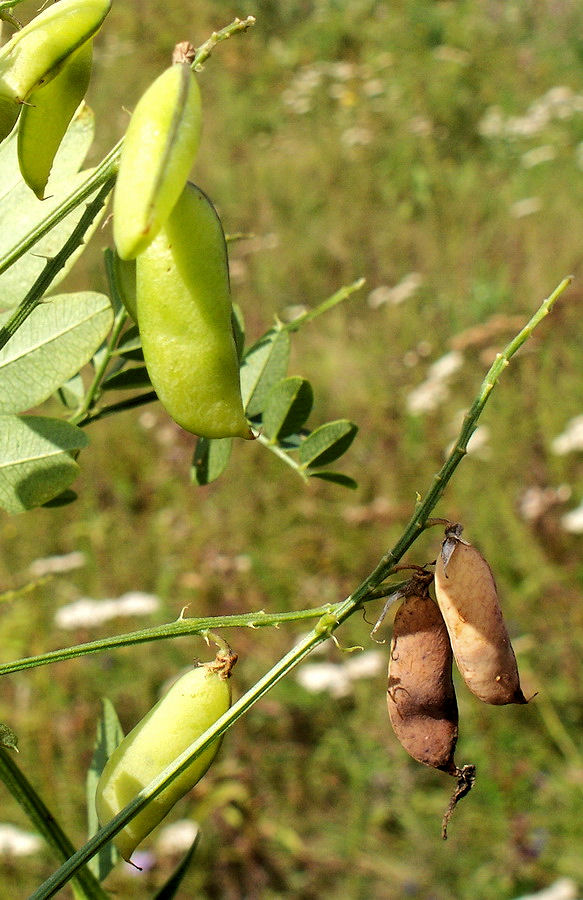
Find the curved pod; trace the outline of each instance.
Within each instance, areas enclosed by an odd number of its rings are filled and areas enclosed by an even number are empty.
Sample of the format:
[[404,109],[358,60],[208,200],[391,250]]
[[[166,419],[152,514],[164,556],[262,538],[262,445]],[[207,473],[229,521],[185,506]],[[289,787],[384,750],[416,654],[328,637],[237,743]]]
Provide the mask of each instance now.
[[91,74],[93,42],[89,40],[71,55],[56,76],[46,84],[32,92],[27,103],[23,106],[20,118],[17,141],[19,166],[24,180],[40,200],[43,197],[55,156],[74,114],[86,93]]
[[521,689],[516,659],[503,618],[493,575],[488,564],[476,548],[447,531],[435,572],[435,588],[436,598],[448,630],[454,655],[461,675],[469,688],[479,699],[494,705],[527,702]]
[[151,380],[160,400],[172,418],[187,431],[208,438],[239,437],[252,440],[253,436],[245,417],[241,397],[238,359],[232,328],[227,253],[221,224],[212,204],[196,186],[188,183],[159,236],[136,260],[137,313],[145,363]]
[[[19,106],[33,90],[56,76],[70,55],[89,40],[99,29],[111,6],[111,0],[60,0],[37,16],[9,40],[0,51],[0,96],[3,106],[12,103],[16,105],[17,115]],[[0,132],[0,139],[7,135]]]
[[458,735],[458,712],[452,676],[452,652],[446,627],[438,607],[425,591],[407,596],[395,615],[390,654],[387,700],[390,720],[395,734],[406,751],[419,762],[454,775],[459,774],[453,758]]
[[[192,668],[174,683],[167,693],[122,741],[109,758],[98,783],[96,794],[96,810],[101,826],[107,823],[205,731],[231,706],[231,693],[228,678],[236,657],[220,662],[217,656],[217,662]],[[166,815],[175,803],[201,779],[211,764],[222,742],[218,738],[184,771],[112,839],[124,859],[129,860],[135,848]]]
[[123,259],[133,259],[148,247],[168,218],[184,187],[198,150],[201,130],[201,102],[198,84],[187,63],[174,63],[158,77],[141,97],[133,113],[123,142],[119,169],[114,196],[114,238],[118,254]]

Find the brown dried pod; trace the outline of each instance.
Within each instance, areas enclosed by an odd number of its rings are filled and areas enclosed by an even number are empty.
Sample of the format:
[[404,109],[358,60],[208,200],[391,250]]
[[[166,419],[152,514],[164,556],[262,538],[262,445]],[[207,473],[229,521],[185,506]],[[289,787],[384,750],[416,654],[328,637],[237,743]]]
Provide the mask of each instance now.
[[447,528],[435,572],[435,591],[437,601],[445,622],[458,668],[469,689],[482,701],[496,705],[527,702],[520,685],[516,659],[503,618],[495,582],[489,565],[476,548],[460,539],[461,525]]
[[395,616],[390,655],[387,701],[390,720],[395,734],[406,751],[419,762],[454,775],[457,771],[454,761],[454,753],[458,735],[458,711],[452,677],[452,652],[446,627],[439,609],[427,592],[427,586],[422,586],[405,598]]

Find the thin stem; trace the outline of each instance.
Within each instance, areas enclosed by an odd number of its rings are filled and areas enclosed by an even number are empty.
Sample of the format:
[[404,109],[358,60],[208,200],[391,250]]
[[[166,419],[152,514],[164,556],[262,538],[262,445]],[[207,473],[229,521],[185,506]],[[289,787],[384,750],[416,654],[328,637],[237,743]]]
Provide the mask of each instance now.
[[127,319],[127,314],[118,296],[112,269],[112,252],[108,251],[105,258],[110,291],[114,300],[114,306],[117,310],[113,326],[105,349],[96,367],[93,379],[86,394],[82,404],[75,414],[68,420],[73,424],[82,424],[87,417],[88,412],[94,405],[99,394],[101,383],[115,350],[122,330]]
[[[10,792],[59,859],[66,860],[75,852],[74,846],[10,754],[0,747],[0,777]],[[76,875],[78,896],[82,896],[88,900],[107,900],[107,895],[91,872],[83,866]]]
[[200,71],[216,46],[221,42],[229,38],[239,32],[243,32],[247,30],[255,24],[256,20],[254,16],[250,15],[244,20],[237,18],[218,32],[214,32],[196,51],[191,67],[194,71]]
[[263,434],[259,433],[256,438],[256,440],[277,456],[281,460],[295,471],[304,481],[308,482],[308,477],[302,469],[299,463],[285,451],[276,444],[272,443],[272,441]]
[[4,347],[17,330],[33,311],[42,301],[45,294],[53,280],[72,254],[79,248],[83,241],[83,237],[102,208],[113,185],[113,180],[105,183],[96,197],[90,202],[71,234],[59,252],[52,258],[47,261],[44,268],[16,310],[0,330],[0,349]]
[[71,212],[87,199],[97,190],[107,184],[107,192],[112,189],[119,165],[119,157],[122,141],[120,140],[104,158],[100,164],[89,173],[87,177],[65,200],[13,246],[11,250],[0,258],[0,274],[6,270],[48,233]]
[[326,604],[319,607],[291,612],[267,613],[263,611],[229,616],[200,618],[181,618],[172,623],[145,629],[123,635],[119,635],[49,652],[0,665],[0,677],[15,672],[107,650],[111,650],[122,647],[183,636],[201,634],[220,628],[245,627],[254,628],[277,627],[281,624],[296,622],[317,618],[335,610],[334,605]]
[[219,736],[235,723],[245,712],[307,656],[317,645],[327,639],[371,594],[387,576],[419,534],[465,452],[468,441],[493,387],[510,359],[549,311],[570,282],[570,278],[563,281],[553,293],[541,306],[523,329],[497,358],[488,373],[477,396],[464,421],[458,441],[439,473],[425,499],[419,503],[401,538],[349,597],[335,607],[330,607],[322,616],[312,631],[301,640],[222,716],[162,773],[141,791],[136,798],[91,840],[72,857],[31,896],[30,900],[45,900],[56,893],[88,859],[156,796]]

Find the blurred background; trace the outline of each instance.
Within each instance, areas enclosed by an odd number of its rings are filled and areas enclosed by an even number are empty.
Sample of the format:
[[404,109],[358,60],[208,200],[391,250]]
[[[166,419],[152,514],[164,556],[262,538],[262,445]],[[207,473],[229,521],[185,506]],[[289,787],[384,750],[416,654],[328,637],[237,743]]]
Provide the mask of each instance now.
[[[477,764],[476,788],[455,813],[446,844],[439,835],[453,780],[411,761],[390,730],[385,701],[388,646],[370,640],[370,626],[358,614],[336,634],[341,645],[364,647],[349,655],[331,643],[273,691],[230,731],[214,767],[171,817],[200,824],[203,839],[179,898],[391,898],[509,900],[564,882],[572,898],[583,896],[583,706],[580,684],[583,668],[583,389],[581,277],[583,254],[583,7],[575,0],[398,0],[245,0],[151,3],[117,0],[99,38],[89,100],[98,118],[93,163],[121,136],[140,93],[167,64],[174,43],[189,38],[196,46],[236,16],[256,15],[256,27],[218,47],[199,77],[204,103],[204,138],[194,177],[219,207],[226,231],[253,234],[230,247],[233,296],[244,310],[250,342],[270,326],[274,315],[314,305],[361,275],[366,288],[294,337],[291,371],[311,380],[317,397],[310,425],[346,416],[361,429],[341,468],[360,482],[356,493],[323,482],[306,485],[259,445],[237,445],[224,477],[203,490],[188,483],[194,439],[180,431],[157,404],[91,425],[75,505],[1,518],[0,588],[7,592],[34,581],[35,586],[0,603],[3,661],[172,620],[186,607],[190,616],[298,609],[341,600],[366,576],[409,519],[417,492],[426,493],[495,354],[566,274],[575,282],[500,380],[471,446],[435,514],[461,521],[494,569],[527,695],[538,694],[527,707],[487,708],[458,683],[460,726],[457,762]],[[19,762],[78,846],[86,840],[84,782],[103,694],[114,702],[126,731],[151,707],[166,679],[209,651],[199,639],[181,639],[82,658],[2,679],[0,717],[21,736]],[[0,894],[24,899],[57,865],[47,849],[29,852],[9,826],[29,831],[27,819],[3,789],[0,831]],[[233,688],[239,695],[289,649],[304,629],[291,625],[277,630],[233,630],[225,634],[240,655]],[[152,896],[178,861],[162,830],[146,841],[142,874],[119,866],[106,883],[116,898]],[[101,254],[111,237],[102,229],[67,281],[68,288],[107,289]],[[436,557],[441,533],[434,529],[420,538],[407,559],[420,564]]]

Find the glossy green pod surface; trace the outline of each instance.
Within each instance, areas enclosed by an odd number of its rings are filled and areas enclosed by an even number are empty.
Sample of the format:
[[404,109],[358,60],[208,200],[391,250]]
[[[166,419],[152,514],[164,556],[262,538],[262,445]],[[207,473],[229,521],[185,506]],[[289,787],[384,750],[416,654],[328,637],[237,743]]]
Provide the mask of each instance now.
[[89,40],[69,57],[57,75],[50,81],[32,92],[21,113],[17,140],[19,167],[24,180],[39,198],[43,199],[46,186],[56,153],[75,112],[85,95],[89,82],[92,64],[92,40]]
[[[109,758],[99,780],[96,792],[96,811],[101,825],[106,824],[222,715],[230,708],[231,692],[228,677],[236,656],[229,661],[202,665],[190,670],[176,681],[165,695],[122,741]],[[135,848],[167,814],[174,804],[200,780],[211,764],[220,746],[218,738],[183,772],[116,835],[113,840],[123,858],[129,860]]]
[[111,0],[60,0],[41,13],[14,35],[0,50],[0,98],[18,103],[24,101],[33,90],[57,75],[60,69],[71,53],[87,42],[99,29],[111,6]]
[[119,170],[114,194],[113,221],[114,240],[118,254],[123,259],[133,259],[148,247],[168,218],[185,185],[199,147],[201,128],[201,102],[198,84],[187,63],[175,63],[162,73],[142,95],[133,113],[123,142]]
[[222,226],[211,202],[196,186],[189,183],[183,191],[166,224],[152,243],[136,260],[137,292],[137,314],[145,362],[151,380],[160,400],[172,418],[187,431],[208,438],[240,437],[252,440],[253,436],[245,417],[241,397],[238,360],[232,327],[227,253]]

